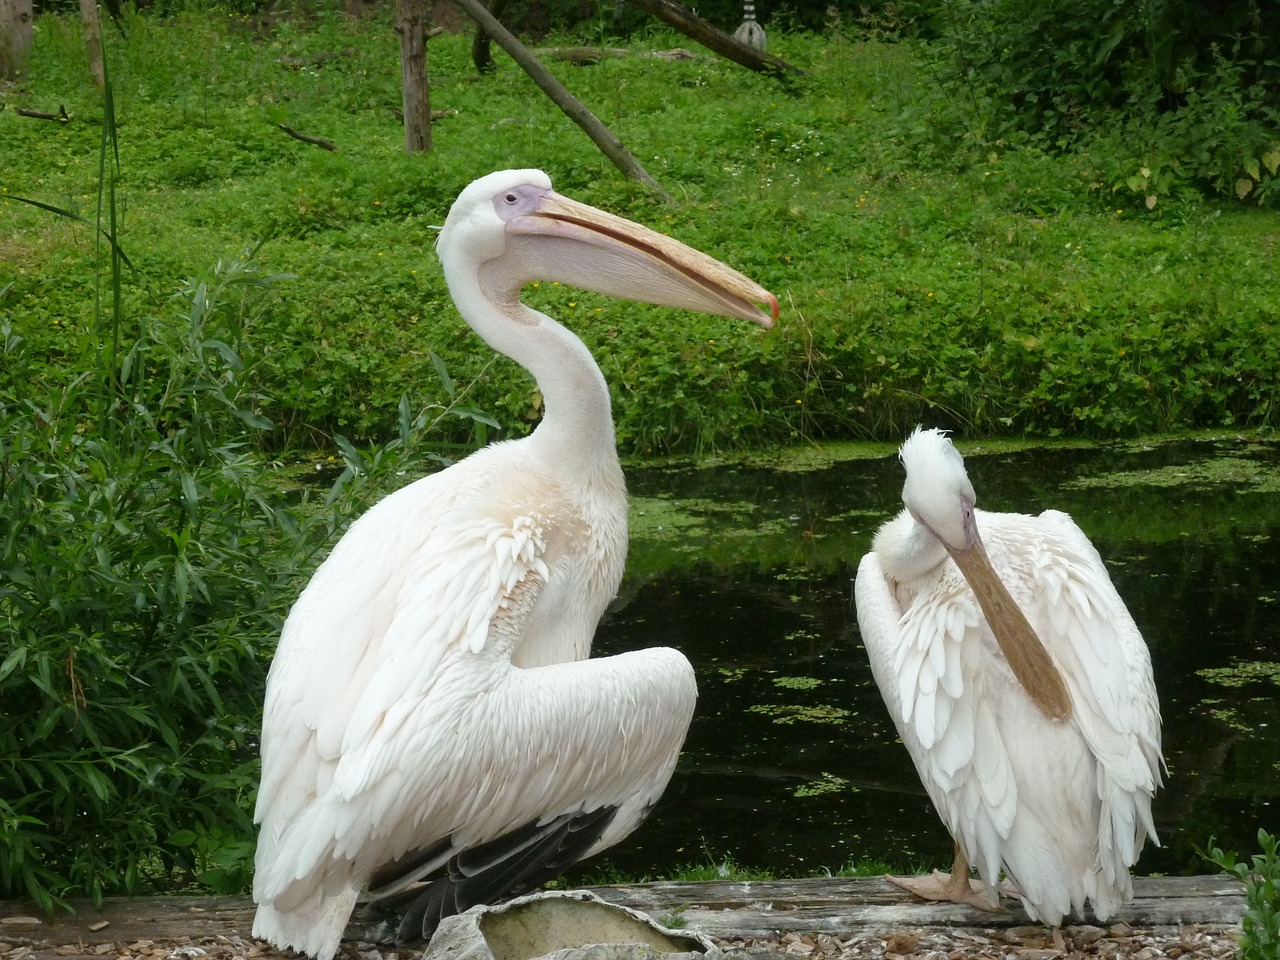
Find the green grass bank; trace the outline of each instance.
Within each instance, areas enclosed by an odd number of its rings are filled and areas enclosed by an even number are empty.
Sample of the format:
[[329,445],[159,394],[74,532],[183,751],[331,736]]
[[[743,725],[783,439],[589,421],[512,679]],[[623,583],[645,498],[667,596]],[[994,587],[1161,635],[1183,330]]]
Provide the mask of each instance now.
[[[468,181],[497,168],[542,167],[561,192],[651,225],[726,260],[773,290],[784,307],[779,328],[768,335],[729,321],[647,308],[543,284],[525,296],[578,332],[596,354],[614,392],[620,444],[625,454],[696,453],[816,439],[899,439],[918,421],[955,427],[966,437],[1031,434],[1117,436],[1192,428],[1270,428],[1280,374],[1275,213],[1178,191],[1147,210],[1141,193],[1105,182],[1114,159],[983,142],[959,98],[939,87],[922,44],[868,39],[848,25],[824,33],[770,34],[770,50],[809,72],[791,88],[695,49],[686,61],[647,56],[692,42],[657,27],[630,38],[627,55],[582,68],[552,61],[550,67],[620,138],[675,200],[668,204],[622,177],[504,54],[495,75],[479,77],[469,61],[470,34],[440,36],[429,43],[433,107],[458,111],[436,123],[433,153],[408,157],[402,150],[397,39],[388,17],[357,21],[316,11],[271,22],[221,13],[128,18],[126,36],[106,30],[119,145],[118,240],[133,266],[122,274],[120,334],[176,322],[169,298],[187,280],[252,251],[262,273],[295,275],[253,295],[243,310],[242,360],[258,395],[254,408],[274,425],[261,442],[272,451],[329,446],[334,432],[364,443],[394,437],[402,395],[414,411],[448,401],[430,356],[437,353],[466,399],[516,435],[535,422],[540,402],[530,378],[471,335],[450,304],[431,244],[453,198]],[[87,79],[77,19],[40,16],[29,80],[0,94],[0,319],[26,341],[22,383],[0,370],[0,390],[18,395],[57,386],[97,363],[102,337],[93,309],[105,260],[91,228],[12,199],[21,196],[95,217],[102,141],[102,98]],[[279,123],[335,143],[334,153],[285,136]],[[442,422],[446,439],[469,440],[473,422]],[[20,117],[18,108],[68,113],[66,123]],[[341,54],[298,69],[280,58]],[[548,42],[617,42],[588,34]]]

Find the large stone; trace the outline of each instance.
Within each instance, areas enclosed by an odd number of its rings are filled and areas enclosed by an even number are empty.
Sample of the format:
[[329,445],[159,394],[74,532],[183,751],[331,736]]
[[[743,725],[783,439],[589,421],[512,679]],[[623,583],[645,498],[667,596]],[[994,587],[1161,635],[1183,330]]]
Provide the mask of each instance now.
[[699,934],[667,929],[639,911],[609,903],[586,891],[549,891],[524,896],[496,906],[479,906],[443,920],[430,942],[423,960],[531,960],[544,957],[553,960],[707,960],[706,954],[716,950],[710,940]]

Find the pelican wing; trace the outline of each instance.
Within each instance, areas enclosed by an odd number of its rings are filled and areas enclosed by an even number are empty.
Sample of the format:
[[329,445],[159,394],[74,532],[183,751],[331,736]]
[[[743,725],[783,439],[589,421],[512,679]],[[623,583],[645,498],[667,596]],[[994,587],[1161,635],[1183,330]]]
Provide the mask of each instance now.
[[[258,927],[311,954],[329,953],[362,882],[403,856],[411,865],[389,889],[401,889],[461,852],[570,813],[617,808],[588,854],[627,835],[661,793],[673,769],[697,697],[692,668],[680,653],[666,648],[520,670],[510,662],[566,547],[564,526],[547,518],[573,514],[565,503],[515,510],[506,485],[504,499],[477,511],[490,475],[489,456],[475,455],[452,469],[447,489],[427,478],[388,497],[357,521],[314,576],[286,623],[268,683],[262,748],[263,772],[256,815],[261,822],[254,895],[260,906]],[[449,491],[465,491],[470,507],[458,511]],[[569,636],[564,649],[584,649],[582,638]]]
[[855,595],[859,628],[875,679],[898,732],[941,819],[983,875],[994,903],[994,884],[999,875],[1002,852],[1018,812],[1018,787],[992,704],[982,697],[981,610],[955,565],[946,562],[910,586],[897,586],[886,576],[875,552],[863,557],[856,576]]
[[[443,657],[469,637],[467,627],[495,598],[474,596],[459,604],[458,583],[449,578],[422,581],[423,569],[464,558],[483,562],[482,569],[498,568],[496,548],[491,562],[479,555],[484,543],[463,529],[448,531],[452,493],[463,485],[442,483],[433,475],[389,495],[357,520],[315,573],[286,620],[269,675],[263,721],[263,771],[256,812],[268,841],[306,805],[330,788],[337,763],[354,743],[367,736],[373,717],[391,709],[407,688],[427,685]],[[466,568],[459,566],[459,580],[467,579]]]
[[1033,561],[1034,578],[1022,582],[1025,588],[1019,599],[1067,680],[1076,714],[1075,724],[1097,761],[1097,789],[1103,804],[1099,849],[1114,852],[1102,865],[1110,878],[1136,861],[1145,835],[1158,842],[1150,810],[1151,797],[1161,782],[1161,719],[1149,651],[1137,627],[1114,586],[1097,550],[1068,514],[1048,510],[1034,520],[1041,534]]

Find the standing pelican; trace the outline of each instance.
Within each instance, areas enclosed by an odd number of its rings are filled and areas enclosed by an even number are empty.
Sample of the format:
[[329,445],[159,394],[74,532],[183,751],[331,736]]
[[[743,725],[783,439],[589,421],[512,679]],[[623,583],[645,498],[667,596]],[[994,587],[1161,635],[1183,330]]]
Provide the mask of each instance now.
[[[1036,516],[980,511],[960,454],[942,431],[917,429],[902,447],[905,510],[881,527],[858,569],[855,591],[859,626],[877,684],[932,802],[956,842],[952,874],[894,881],[923,897],[995,908],[1001,868],[1011,880],[1030,917],[1057,928],[1070,911],[1082,916],[1087,898],[1101,921],[1132,897],[1131,869],[1147,836],[1158,843],[1151,813],[1152,798],[1161,781],[1160,715],[1148,649],[1091,543],[1067,514],[1050,510]],[[970,863],[977,867],[986,889],[969,881]]]
[[544,398],[544,418],[527,438],[494,444],[385,498],[354,523],[304,589],[285,624],[267,683],[262,739],[262,778],[254,817],[261,825],[256,858],[254,935],[324,960],[332,959],[359,892],[412,902],[400,926],[401,939],[427,937],[442,917],[538,884],[625,837],[640,823],[670,778],[692,714],[697,689],[690,663],[666,647],[587,660],[595,626],[619,585],[627,549],[626,500],[605,379],[583,343],[555,321],[519,302],[522,285],[546,278],[626,298],[752,320],[768,328],[778,316],[777,300],[743,275],[663,235],[556,194],[540,170],[498,172],[471,183],[457,198],[438,239],[438,249],[451,295],[465,320],[491,346],[531,372]]

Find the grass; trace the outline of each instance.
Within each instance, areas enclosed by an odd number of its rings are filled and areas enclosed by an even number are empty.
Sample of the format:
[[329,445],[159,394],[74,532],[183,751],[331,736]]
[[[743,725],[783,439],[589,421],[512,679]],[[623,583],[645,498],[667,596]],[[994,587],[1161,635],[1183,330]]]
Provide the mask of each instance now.
[[[545,284],[525,296],[572,326],[596,353],[614,392],[619,441],[626,454],[697,452],[831,438],[898,440],[918,420],[958,427],[967,436],[1086,434],[1112,436],[1197,427],[1270,428],[1280,369],[1274,215],[1185,194],[1149,210],[1102,185],[1093,160],[956,140],[947,132],[966,122],[922,69],[918,46],[859,39],[855,31],[771,36],[771,50],[811,72],[796,91],[707,55],[674,62],[631,56],[584,68],[551,65],[677,200],[667,205],[620,175],[509,60],[484,80],[471,68],[466,34],[431,41],[432,105],[459,111],[437,125],[434,153],[410,158],[402,153],[395,35],[386,19],[352,22],[322,8],[308,17],[271,23],[222,14],[129,19],[127,39],[108,35],[120,137],[122,245],[137,269],[125,272],[124,311],[143,316],[194,270],[252,248],[265,271],[293,274],[246,333],[263,354],[256,372],[276,428],[265,441],[275,451],[332,444],[335,432],[365,443],[394,437],[402,395],[416,407],[447,402],[430,367],[433,352],[509,434],[528,430],[539,402],[530,380],[505,358],[495,362],[452,310],[430,245],[454,195],[475,176],[510,165],[546,168],[562,192],[645,222],[713,253],[767,285],[784,304],[780,328],[769,336],[724,320],[620,303]],[[0,112],[3,191],[90,213],[95,203],[101,101],[83,76],[76,19],[41,16],[30,83],[2,95],[6,107],[66,108],[73,120],[60,126]],[[95,249],[89,229],[8,200],[0,240],[0,309],[57,381],[96,352],[89,316]],[[687,45],[686,38],[655,28],[631,39],[635,54]],[[352,52],[311,68],[285,69],[276,58],[339,50]],[[278,123],[335,141],[336,154],[285,137]],[[472,425],[458,422],[453,438],[468,439]]]
[[[590,861],[575,870],[572,882],[574,886],[592,886],[621,885],[652,882],[656,879],[666,882],[744,882],[798,879],[794,876],[780,876],[774,871],[740,863],[731,854],[722,856],[705,849],[703,859],[690,862],[675,868],[661,878],[633,875],[619,871],[610,865],[594,866]],[[882,876],[896,871],[887,861],[864,858],[846,863],[839,867],[822,871],[822,875],[832,877],[861,877]],[[913,868],[909,872],[919,872]]]

